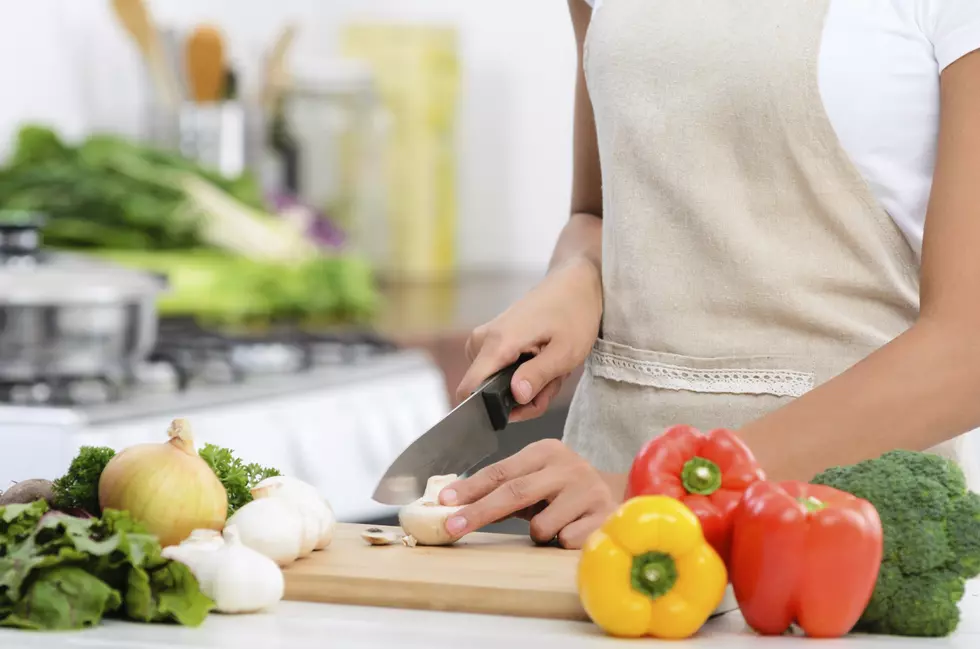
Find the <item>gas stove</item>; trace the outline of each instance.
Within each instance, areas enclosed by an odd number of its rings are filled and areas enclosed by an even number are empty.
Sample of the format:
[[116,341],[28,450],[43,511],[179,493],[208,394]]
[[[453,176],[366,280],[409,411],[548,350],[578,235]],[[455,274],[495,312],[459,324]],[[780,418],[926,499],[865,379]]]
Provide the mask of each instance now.
[[282,325],[259,331],[231,332],[203,327],[191,318],[166,318],[161,320],[155,348],[148,358],[128,375],[108,375],[40,377],[30,382],[14,383],[0,382],[0,404],[27,406],[85,406],[122,402],[150,393],[183,393],[202,387],[225,385],[241,385],[270,378],[315,373],[326,368],[336,369],[368,364],[399,351],[393,343],[370,331],[310,332],[294,326]]
[[162,441],[171,419],[182,416],[190,421],[199,446],[209,442],[233,449],[244,461],[266,464],[316,485],[331,502],[340,520],[365,521],[391,514],[392,510],[369,499],[376,483],[394,457],[451,409],[444,378],[436,364],[423,352],[402,349],[370,331],[315,333],[284,326],[258,332],[232,333],[210,330],[185,319],[162,319],[154,352],[128,376],[93,376],[40,379],[28,384],[0,385],[0,433],[11,450],[0,455],[0,491],[12,480],[61,476],[81,445],[109,446],[118,450],[138,443]]

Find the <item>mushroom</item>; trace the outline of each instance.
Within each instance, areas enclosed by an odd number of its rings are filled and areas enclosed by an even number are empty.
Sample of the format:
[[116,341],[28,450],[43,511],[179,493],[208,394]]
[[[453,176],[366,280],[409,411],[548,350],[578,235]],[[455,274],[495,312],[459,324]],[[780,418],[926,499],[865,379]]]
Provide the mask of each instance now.
[[399,512],[399,522],[405,533],[419,545],[451,545],[455,540],[447,531],[445,525],[448,518],[462,507],[456,506],[444,506],[439,503],[439,493],[459,477],[455,474],[433,476],[428,479],[425,490],[421,498],[403,507]]
[[0,495],[0,507],[13,504],[29,504],[39,500],[45,500],[49,505],[53,505],[54,501],[53,487],[52,482],[44,479],[29,479],[23,481],[14,483],[9,489]]
[[373,527],[365,530],[361,533],[362,538],[370,544],[377,546],[395,544],[401,536],[392,532],[388,532],[380,528]]

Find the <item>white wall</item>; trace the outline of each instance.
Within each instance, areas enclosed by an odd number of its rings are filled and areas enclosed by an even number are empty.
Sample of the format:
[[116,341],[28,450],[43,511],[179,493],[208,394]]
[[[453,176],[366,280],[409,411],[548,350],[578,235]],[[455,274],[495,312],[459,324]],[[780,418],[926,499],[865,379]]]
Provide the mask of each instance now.
[[[344,19],[365,18],[429,20],[454,24],[460,29],[464,80],[460,128],[460,262],[465,269],[506,268],[539,271],[547,261],[552,244],[567,215],[570,175],[571,112],[574,72],[574,48],[565,3],[554,1],[490,0],[150,0],[151,9],[161,22],[182,27],[206,20],[220,24],[229,37],[232,54],[244,68],[246,87],[254,83],[255,60],[286,19],[297,20],[301,30],[295,54],[305,57],[331,53],[334,27]],[[0,87],[7,89],[0,104],[0,156],[6,151],[10,134],[22,119],[49,121],[73,136],[94,128],[134,133],[139,125],[142,82],[138,55],[112,19],[104,0],[35,0],[6,4],[0,29]]]

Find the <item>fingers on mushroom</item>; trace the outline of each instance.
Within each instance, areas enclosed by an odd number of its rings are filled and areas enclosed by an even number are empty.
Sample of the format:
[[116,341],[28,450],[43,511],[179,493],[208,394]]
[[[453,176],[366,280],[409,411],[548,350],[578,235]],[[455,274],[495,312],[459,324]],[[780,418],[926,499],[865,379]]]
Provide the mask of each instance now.
[[399,512],[399,523],[407,535],[420,545],[450,545],[456,540],[446,529],[446,522],[451,515],[462,508],[458,506],[444,506],[439,503],[439,493],[458,478],[457,474],[441,475],[428,478],[425,491],[421,498],[403,507]]

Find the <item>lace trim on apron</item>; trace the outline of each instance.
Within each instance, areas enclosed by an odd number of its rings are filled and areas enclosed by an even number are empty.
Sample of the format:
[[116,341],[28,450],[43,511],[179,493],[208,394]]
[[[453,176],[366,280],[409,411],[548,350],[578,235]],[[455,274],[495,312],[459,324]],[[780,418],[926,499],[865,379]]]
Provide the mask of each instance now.
[[592,374],[611,380],[630,382],[656,388],[704,393],[763,394],[785,397],[799,397],[813,388],[815,381],[813,374],[793,370],[773,369],[697,368],[680,366],[658,361],[634,359],[595,349],[587,361]]

